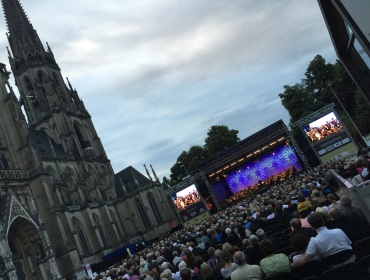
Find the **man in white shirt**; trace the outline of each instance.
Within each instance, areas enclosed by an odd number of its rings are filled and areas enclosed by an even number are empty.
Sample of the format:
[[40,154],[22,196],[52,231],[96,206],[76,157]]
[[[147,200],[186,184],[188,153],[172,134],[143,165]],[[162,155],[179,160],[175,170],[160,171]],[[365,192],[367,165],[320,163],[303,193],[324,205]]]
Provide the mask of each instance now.
[[[325,258],[339,252],[346,250],[352,250],[351,243],[349,239],[341,229],[333,229],[329,230],[324,226],[324,222],[321,215],[317,213],[312,213],[308,215],[307,219],[312,228],[317,231],[317,236],[311,238],[305,253],[299,260],[293,262],[292,266],[295,267],[303,265],[313,259],[313,256],[319,257],[321,259]],[[349,262],[355,262],[354,256],[346,260],[343,264]]]

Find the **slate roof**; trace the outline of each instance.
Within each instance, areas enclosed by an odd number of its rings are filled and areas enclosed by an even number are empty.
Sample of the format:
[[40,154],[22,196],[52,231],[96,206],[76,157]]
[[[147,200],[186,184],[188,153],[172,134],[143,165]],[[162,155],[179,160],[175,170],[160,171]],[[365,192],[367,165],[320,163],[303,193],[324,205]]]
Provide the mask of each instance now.
[[141,173],[131,166],[130,166],[115,174],[115,187],[118,197],[121,197],[125,195],[125,193],[129,193],[138,190],[139,186],[141,187],[152,183],[153,182]]

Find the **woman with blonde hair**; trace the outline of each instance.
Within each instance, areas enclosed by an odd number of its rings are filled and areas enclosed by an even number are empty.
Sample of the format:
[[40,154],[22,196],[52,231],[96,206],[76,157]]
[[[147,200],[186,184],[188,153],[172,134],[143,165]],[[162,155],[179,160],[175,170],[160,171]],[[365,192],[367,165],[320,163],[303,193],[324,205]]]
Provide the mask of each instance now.
[[213,270],[208,264],[204,262],[200,267],[200,275],[202,280],[212,280],[213,278]]

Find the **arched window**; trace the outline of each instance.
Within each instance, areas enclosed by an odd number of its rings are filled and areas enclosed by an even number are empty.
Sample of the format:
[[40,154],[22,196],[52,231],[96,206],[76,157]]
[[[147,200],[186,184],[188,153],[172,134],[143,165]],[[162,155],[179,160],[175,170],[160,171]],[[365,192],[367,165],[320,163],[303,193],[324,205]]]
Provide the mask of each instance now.
[[109,210],[112,220],[112,223],[115,227],[119,236],[118,237],[120,240],[123,236],[121,232],[120,228],[117,222],[116,215],[113,211]]
[[108,247],[109,245],[106,236],[105,231],[100,218],[95,214],[93,214],[93,218],[96,226],[98,230],[100,236],[104,247]]
[[139,213],[141,219],[145,228],[145,229],[149,229],[151,227],[151,223],[143,206],[141,201],[138,199],[135,200],[136,207]]
[[44,83],[45,77],[45,76],[44,72],[40,70],[39,72],[38,70],[37,77],[38,75],[38,80],[40,83]]
[[71,204],[71,201],[67,192],[67,191],[61,188],[59,188],[59,189],[63,203],[66,204]]
[[86,188],[84,187],[80,187],[81,190],[83,194],[84,198],[85,201],[90,202],[91,202],[91,198]]
[[3,153],[0,158],[0,168],[3,169],[9,169],[9,165],[7,160],[5,156],[4,155]]
[[79,141],[80,145],[83,150],[86,148],[87,148],[91,147],[90,141],[85,141],[85,138],[84,138],[78,125],[79,124],[74,123],[73,126],[76,133],[76,135]]
[[162,217],[158,208],[156,202],[152,193],[148,193],[147,196],[148,201],[156,219],[157,223],[162,223],[163,221]]
[[59,83],[57,74],[54,72],[53,73],[53,77],[55,84],[55,85],[59,86]]
[[83,228],[80,222],[77,218],[73,217],[72,220],[77,236],[81,246],[82,252],[85,255],[89,255],[90,253],[90,252],[87,240],[86,240]]
[[32,91],[34,90],[31,82],[29,78],[26,76],[24,79],[26,86],[28,91]]

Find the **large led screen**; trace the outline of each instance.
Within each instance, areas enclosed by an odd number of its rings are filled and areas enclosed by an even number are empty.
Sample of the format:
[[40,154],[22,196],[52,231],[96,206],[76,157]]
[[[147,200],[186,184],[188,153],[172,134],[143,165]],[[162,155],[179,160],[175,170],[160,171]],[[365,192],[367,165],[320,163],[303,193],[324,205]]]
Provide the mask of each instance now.
[[179,211],[183,210],[189,207],[189,206],[198,202],[201,200],[200,196],[197,190],[195,185],[194,184],[172,195],[172,199],[175,205]]
[[309,140],[313,143],[314,143],[318,142],[327,137],[337,133],[343,131],[343,127],[333,112],[330,113],[314,121],[303,127],[305,133]]
[[263,155],[258,159],[249,162],[242,166],[227,173],[226,180],[229,187],[232,193],[235,194],[243,190],[248,187],[257,185],[260,181],[264,181],[278,174],[279,174],[292,167],[297,171],[302,171],[302,166],[292,147],[288,145],[284,145],[276,148],[270,152]]

